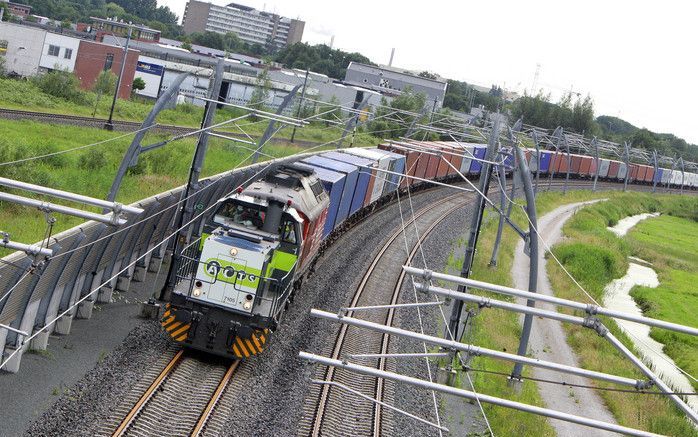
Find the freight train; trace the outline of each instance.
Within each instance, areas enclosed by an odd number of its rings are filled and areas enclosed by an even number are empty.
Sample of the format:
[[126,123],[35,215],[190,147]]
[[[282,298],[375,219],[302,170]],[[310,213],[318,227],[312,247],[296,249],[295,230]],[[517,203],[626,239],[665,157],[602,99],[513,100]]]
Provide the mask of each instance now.
[[[202,236],[183,251],[177,269],[178,282],[161,318],[162,327],[172,340],[187,347],[233,358],[244,359],[261,353],[270,335],[276,328],[292,296],[318,255],[322,242],[352,217],[389,198],[397,190],[435,180],[479,175],[487,145],[449,142],[411,142],[390,142],[373,149],[351,148],[305,157],[292,164],[280,165],[258,180],[219,200],[213,213],[204,226]],[[635,164],[630,164],[629,169],[619,161],[600,159],[598,176],[603,180],[623,180],[628,172],[632,183],[651,183],[655,180],[674,186],[681,183],[681,172]],[[539,174],[566,175],[568,168],[567,154],[541,150]],[[592,178],[597,169],[595,160],[589,156],[571,155],[570,175],[580,178]],[[535,150],[525,150],[530,169],[535,172],[539,161]],[[698,186],[698,175],[685,173],[684,186],[694,188]],[[503,161],[509,172],[513,167],[513,159],[509,156]]]

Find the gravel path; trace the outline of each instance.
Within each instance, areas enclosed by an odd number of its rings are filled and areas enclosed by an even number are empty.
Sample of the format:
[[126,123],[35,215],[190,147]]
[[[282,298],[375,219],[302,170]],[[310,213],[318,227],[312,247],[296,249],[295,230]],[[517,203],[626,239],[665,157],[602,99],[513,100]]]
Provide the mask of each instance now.
[[[570,387],[563,389],[551,384],[539,384],[538,388],[546,406],[561,411],[612,423],[616,423],[615,419],[596,392],[590,390]],[[548,319],[534,317],[529,345],[532,356],[540,359],[573,366],[579,366],[577,356],[567,342],[567,337],[560,322]],[[563,239],[562,228],[566,221],[581,207],[596,201],[569,204],[560,207],[538,219],[538,230],[550,247]],[[523,254],[523,242],[519,242],[516,248],[512,270],[515,287],[524,289],[528,288],[529,258]],[[576,436],[582,433],[586,436],[607,436],[616,434],[551,419],[551,424],[559,436]],[[533,377],[557,380],[563,379],[569,383],[588,385],[592,383],[589,379],[533,367]],[[554,295],[547,275],[545,253],[545,248],[540,241],[539,258],[538,293]],[[555,306],[547,303],[538,303],[536,307],[555,311]],[[518,298],[518,303],[525,304],[525,300]]]

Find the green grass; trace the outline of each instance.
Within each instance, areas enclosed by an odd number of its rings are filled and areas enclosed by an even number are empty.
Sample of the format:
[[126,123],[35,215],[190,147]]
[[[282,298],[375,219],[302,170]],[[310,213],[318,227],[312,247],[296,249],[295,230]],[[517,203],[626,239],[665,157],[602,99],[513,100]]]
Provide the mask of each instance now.
[[[698,262],[697,252],[698,246],[698,221],[665,215],[641,222],[627,235],[628,242],[636,256],[651,262],[659,277],[660,284],[657,288],[635,287],[630,294],[639,304],[647,316],[691,326],[698,326],[696,315],[698,311]],[[698,341],[696,337],[653,328],[650,333],[653,338],[665,345],[664,350],[678,365],[693,375],[698,374]],[[698,388],[698,384],[694,383],[694,387]]]
[[[77,103],[52,96],[43,92],[32,81],[0,78],[0,108],[25,110],[92,117],[96,95],[90,92],[85,92],[85,102]],[[161,124],[171,124],[196,127],[200,125],[203,114],[203,108],[190,104],[180,104],[176,108],[164,110],[158,115],[157,122]],[[114,120],[142,122],[149,113],[154,101],[135,96],[130,100],[118,100],[115,107]],[[343,127],[333,125],[327,126],[319,120],[297,130],[295,138],[302,141],[322,143],[340,138]],[[268,121],[263,119],[244,119],[239,123],[249,135],[256,140],[266,129]],[[217,111],[214,123],[219,123],[234,117],[244,115],[246,111],[229,108],[222,108]],[[107,119],[112,101],[111,96],[104,96],[99,100],[95,117]],[[358,132],[354,144],[367,145],[376,145],[381,140],[364,132]],[[274,138],[290,139],[292,128],[284,128]],[[242,135],[242,131],[231,126],[222,126],[219,130],[224,131],[228,130],[232,133]],[[345,145],[350,143],[350,134],[346,139]]]
[[[627,269],[627,257],[634,254],[657,263],[661,282],[667,281],[667,273],[662,270],[662,260],[676,260],[675,256],[680,253],[682,258],[690,256],[690,250],[695,257],[695,243],[691,249],[690,231],[685,232],[680,250],[667,240],[674,239],[672,226],[661,226],[661,223],[687,222],[683,217],[689,217],[698,210],[698,198],[687,196],[675,196],[629,193],[610,195],[609,201],[585,207],[566,223],[563,230],[567,239],[552,250],[571,274],[597,301],[601,302],[605,285],[613,279],[623,276]],[[681,436],[698,435],[696,431],[672,403],[663,397],[603,391],[599,393],[620,424],[663,434]],[[609,343],[582,327],[565,324],[568,341],[579,357],[581,366],[590,369],[625,376],[644,379],[631,363],[618,353]],[[640,213],[660,211],[667,215],[660,222],[661,229],[649,239],[656,245],[640,241],[642,229],[654,226],[655,219],[644,222],[626,239],[619,238],[606,229],[624,217]],[[690,317],[698,308],[694,306],[681,316],[679,308],[670,308],[678,303],[689,303],[678,295],[669,297],[653,291],[645,290],[646,307],[651,308],[648,314],[674,321],[695,324]],[[556,294],[561,297],[585,302],[589,301],[555,262],[548,262],[548,275]],[[695,370],[695,343],[685,343],[691,340],[675,334],[656,333],[652,335],[666,335],[670,345],[666,352],[676,358],[678,363]],[[632,344],[611,319],[601,318],[607,327],[632,350]],[[684,288],[681,295],[688,299],[691,290]],[[609,384],[594,382],[599,387],[616,387]],[[691,305],[696,305],[695,294]],[[697,237],[694,228],[692,238]],[[644,293],[641,289],[633,293]]]
[[[7,177],[100,198],[105,198],[124,153],[131,141],[131,135],[123,138],[85,149],[19,164],[0,166],[0,176]],[[0,163],[64,150],[113,138],[124,134],[97,129],[23,121],[0,120]],[[186,181],[195,145],[194,137],[173,142],[161,148],[142,155],[137,165],[129,171],[123,182],[117,200],[124,203],[130,203],[181,185]],[[3,203],[0,207],[0,230],[10,233],[13,240],[30,243],[40,241],[46,228],[45,216],[34,209]],[[251,152],[240,147],[239,143],[211,137],[201,176],[208,176],[229,170],[241,164],[248,165],[250,161],[244,161]],[[264,146],[264,153],[276,157],[286,156],[303,152],[307,148],[286,142],[275,142]],[[58,214],[53,233],[78,225],[83,220]],[[149,134],[142,144],[150,144],[169,138],[167,134]],[[375,142],[358,142],[363,146],[371,145]],[[315,150],[332,149],[333,144]],[[261,160],[270,159],[262,155]]]

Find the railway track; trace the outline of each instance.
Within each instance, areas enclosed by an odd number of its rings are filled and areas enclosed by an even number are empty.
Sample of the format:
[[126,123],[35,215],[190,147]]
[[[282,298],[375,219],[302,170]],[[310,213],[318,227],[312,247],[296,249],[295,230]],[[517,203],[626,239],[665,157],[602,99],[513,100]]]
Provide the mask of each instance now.
[[116,437],[123,436],[160,436],[164,435],[181,436],[199,436],[204,434],[211,419],[216,412],[219,400],[230,384],[241,361],[224,364],[187,356],[181,349],[162,358],[167,361],[163,367],[154,366],[141,380],[103,426],[99,435]]
[[[397,302],[404,278],[401,269],[394,268],[413,258],[421,243],[435,227],[452,213],[466,204],[472,197],[460,194],[448,197],[417,212],[414,218],[406,220],[408,246],[412,246],[411,253],[407,254],[402,228],[393,233],[386,241],[363,276],[351,301],[349,307],[392,304]],[[391,426],[384,423],[382,407],[328,385],[313,385],[306,404],[298,435],[328,436],[333,435],[381,435]],[[361,332],[357,328],[341,325],[331,352],[331,357],[340,358],[350,354],[367,354],[388,353],[389,339],[384,335]],[[386,402],[392,401],[387,395],[383,381],[374,381],[340,369],[328,368],[320,371],[317,379],[340,383],[371,397]],[[393,324],[394,309],[361,311],[361,317],[382,324]],[[386,368],[385,358],[361,359],[363,364]],[[413,231],[415,225],[419,230],[419,239]],[[347,411],[352,411],[351,417],[347,417]]]

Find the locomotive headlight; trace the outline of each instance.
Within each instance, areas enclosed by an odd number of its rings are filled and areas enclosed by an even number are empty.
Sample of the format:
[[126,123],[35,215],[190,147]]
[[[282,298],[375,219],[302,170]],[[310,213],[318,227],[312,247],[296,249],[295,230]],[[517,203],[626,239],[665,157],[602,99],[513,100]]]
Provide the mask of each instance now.
[[201,289],[199,288],[194,288],[193,291],[193,295],[194,297],[198,297],[201,293]]
[[243,308],[246,310],[250,310],[252,307],[252,302],[250,301],[246,301],[245,303],[244,301]]
[[231,256],[235,257],[238,253],[238,249],[233,247],[234,248],[231,248],[229,252]]

